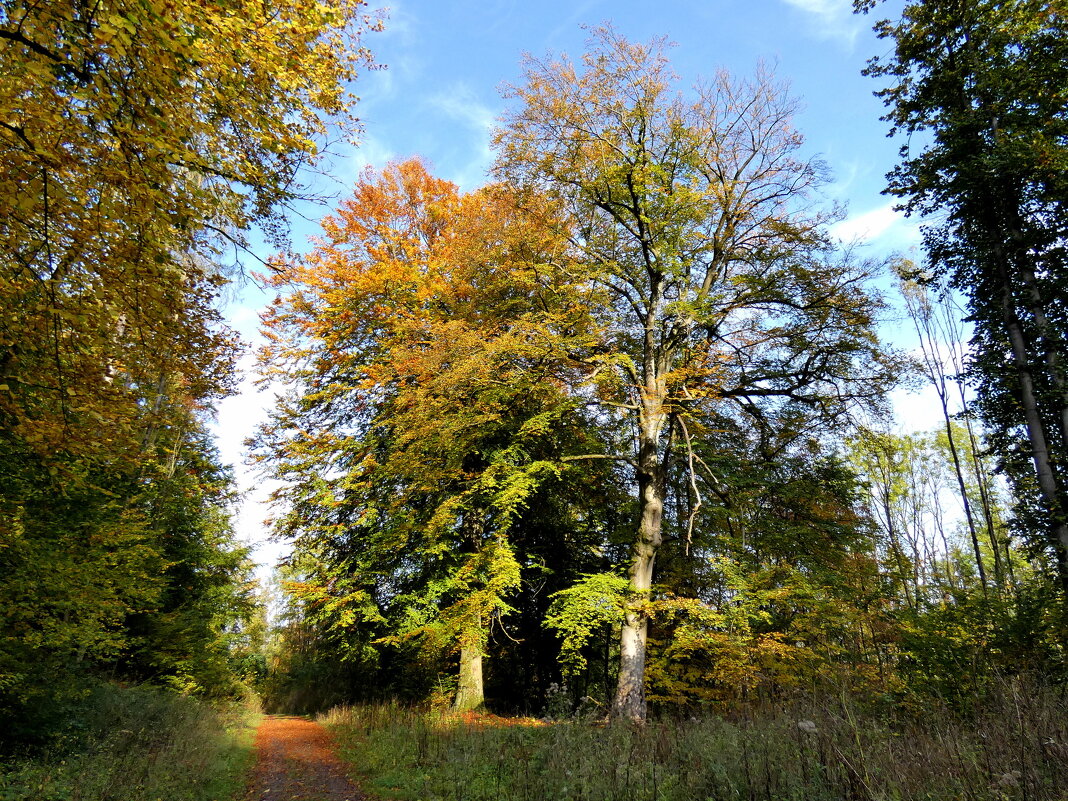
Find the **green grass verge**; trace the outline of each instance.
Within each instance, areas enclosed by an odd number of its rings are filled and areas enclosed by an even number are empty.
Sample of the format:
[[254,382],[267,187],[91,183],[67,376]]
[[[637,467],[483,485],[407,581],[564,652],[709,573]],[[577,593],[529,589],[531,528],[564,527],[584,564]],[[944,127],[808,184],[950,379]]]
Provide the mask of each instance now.
[[537,721],[463,720],[391,706],[339,708],[321,719],[336,732],[341,752],[369,791],[383,798],[410,801],[728,801],[819,801],[866,800],[1065,801],[1068,797],[1068,704],[1054,692],[1031,695],[1010,690],[968,721],[944,713],[899,720],[864,714],[847,704],[832,701],[727,720],[715,717],[602,727],[575,721],[536,726]]
[[0,766],[0,801],[231,801],[242,796],[254,755],[252,741],[260,715],[247,708],[216,709],[193,699],[151,688],[122,688],[102,687],[80,712],[65,738],[45,751],[21,758],[7,758]]

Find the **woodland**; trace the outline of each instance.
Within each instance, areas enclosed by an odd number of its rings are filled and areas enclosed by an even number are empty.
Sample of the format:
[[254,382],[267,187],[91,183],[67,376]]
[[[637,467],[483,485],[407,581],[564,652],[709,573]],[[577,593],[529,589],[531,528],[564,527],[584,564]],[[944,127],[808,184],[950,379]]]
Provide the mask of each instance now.
[[[359,0],[0,0],[0,731],[0,798],[239,798],[253,711],[320,716],[371,791],[386,798],[1068,798],[1068,248],[1068,15],[1050,0],[910,0],[889,20],[880,0],[854,0],[886,46],[867,66],[890,133],[908,140],[885,188],[923,227],[920,253],[877,260],[830,234],[841,212],[826,200],[827,166],[807,153],[794,120],[798,102],[770,71],[677,77],[664,39],[630,42],[607,23],[590,29],[585,53],[525,58],[493,137],[494,167],[482,187],[464,192],[415,156],[362,172],[304,253],[293,252],[285,221],[331,141],[360,135],[351,79],[378,66],[367,38],[384,23]],[[225,294],[263,238],[271,252],[253,278],[273,291],[257,359],[259,380],[277,393],[270,419],[248,444],[250,457],[275,485],[272,535],[293,545],[266,587],[232,529],[235,483],[208,430],[216,404],[234,390],[241,343],[222,315]],[[907,384],[932,388],[944,422],[931,432],[904,434],[891,423],[890,391]],[[884,341],[895,306],[919,345],[909,353]]]

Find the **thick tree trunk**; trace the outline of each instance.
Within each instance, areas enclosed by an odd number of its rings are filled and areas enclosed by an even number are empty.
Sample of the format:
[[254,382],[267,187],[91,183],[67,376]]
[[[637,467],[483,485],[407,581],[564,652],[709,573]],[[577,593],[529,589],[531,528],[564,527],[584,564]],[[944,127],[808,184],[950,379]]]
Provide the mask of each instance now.
[[466,645],[461,646],[459,670],[459,678],[457,690],[453,705],[453,709],[460,712],[481,709],[484,705],[484,693],[482,663],[483,657],[481,649],[478,645]]
[[[997,244],[992,248],[1000,287],[1000,307],[1018,378],[1019,397],[1041,497],[1052,520],[1050,544],[1056,556],[1064,603],[1068,606],[1068,507],[1063,480],[1056,472],[1056,450],[1068,448],[1068,402],[1053,333],[1047,320],[1042,296],[1037,283],[1021,222],[1022,201],[1015,188],[1009,183],[995,187],[991,197],[1011,202],[1001,207],[1008,209],[999,220],[989,220],[989,215],[997,213],[997,206],[983,205],[986,223],[995,243],[1003,221],[1007,239],[1017,256],[1015,262],[1020,265],[1019,274],[1026,292],[1025,308],[1032,316],[1037,332],[1039,354],[1034,353],[1028,343],[1017,302],[1013,294],[1012,267],[1014,263],[1003,244]],[[1043,416],[1042,402],[1035,384],[1034,365],[1044,360],[1048,378],[1057,398],[1052,409],[1047,401],[1045,410],[1051,419],[1056,419],[1057,436],[1051,437]],[[999,132],[995,126],[993,132],[997,137]]]
[[1061,358],[1059,338],[1046,314],[1046,303],[1042,295],[1034,270],[1026,266],[1021,272],[1028,291],[1029,308],[1037,329],[1039,342],[1050,380],[1055,390],[1059,408],[1057,412],[1062,447],[1068,448],[1068,393]]
[[666,417],[662,407],[662,394],[654,398],[646,397],[646,408],[652,411],[643,410],[639,443],[638,478],[640,518],[638,536],[633,549],[633,560],[629,571],[632,599],[621,627],[619,676],[613,711],[614,718],[642,722],[646,715],[644,684],[648,623],[648,615],[642,605],[650,596],[656,553],[662,541],[662,520],[664,505],[664,469],[658,449],[659,439]]

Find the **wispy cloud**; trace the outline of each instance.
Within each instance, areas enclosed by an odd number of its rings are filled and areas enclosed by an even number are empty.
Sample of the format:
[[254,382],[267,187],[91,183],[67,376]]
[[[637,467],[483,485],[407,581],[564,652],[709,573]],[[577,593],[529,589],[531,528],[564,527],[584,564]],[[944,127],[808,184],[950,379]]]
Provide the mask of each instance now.
[[396,158],[397,154],[391,149],[389,145],[374,136],[364,135],[357,146],[348,153],[345,161],[346,173],[344,177],[353,181],[365,168],[370,167],[380,169],[389,161]]
[[469,87],[458,83],[446,92],[439,93],[429,98],[428,104],[446,116],[459,122],[471,130],[474,135],[471,140],[471,150],[462,164],[452,166],[452,179],[464,189],[472,189],[484,183],[493,155],[490,145],[492,131],[496,124],[497,112],[481,101]]
[[830,232],[836,238],[845,243],[883,241],[895,247],[907,247],[917,244],[919,240],[919,228],[900,212],[895,210],[896,200],[868,211],[848,217],[832,226]]
[[852,0],[783,0],[786,4],[806,13],[811,16],[811,34],[821,39],[839,39],[852,46],[858,34],[863,29],[863,23],[852,15]]
[[402,39],[406,44],[412,44],[415,40],[416,16],[396,0],[374,7],[371,13],[379,15],[384,22],[382,36]]
[[457,84],[448,91],[437,94],[431,97],[429,101],[431,105],[453,118],[463,121],[474,129],[484,131],[488,134],[495,123],[495,112],[485,104],[478,100],[473,91],[464,84]]

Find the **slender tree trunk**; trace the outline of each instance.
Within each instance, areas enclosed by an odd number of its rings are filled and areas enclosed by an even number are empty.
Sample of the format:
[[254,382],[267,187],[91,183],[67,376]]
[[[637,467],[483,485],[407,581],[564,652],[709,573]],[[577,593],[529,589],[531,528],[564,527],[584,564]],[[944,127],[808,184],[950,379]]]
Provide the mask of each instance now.
[[482,663],[483,657],[481,647],[477,644],[465,644],[461,646],[458,685],[453,705],[453,709],[460,712],[480,709],[485,706]]
[[[890,549],[897,565],[898,573],[907,604],[911,610],[915,611],[917,607],[910,592],[906,575],[903,552],[894,522],[890,486],[891,479],[888,468],[886,478],[886,487],[879,500],[885,519]],[[887,458],[891,460],[892,456],[888,451]]]
[[949,395],[946,378],[947,366],[943,359],[935,314],[926,290],[918,289],[919,296],[913,301],[904,285],[901,290],[920,341],[928,376],[939,399],[948,446],[970,537],[976,566],[983,594],[987,594],[987,578],[979,541],[977,527],[966,485],[965,477],[954,433],[948,399]]
[[998,588],[1002,590],[1006,587],[1005,574],[1007,566],[1011,572],[1011,558],[1007,546],[1003,558],[997,536],[989,485],[990,481],[980,452],[978,440],[975,434],[970,413],[965,403],[963,386],[959,386],[966,429],[971,452],[971,466],[974,473],[988,539],[994,556],[995,580]]
[[1007,281],[1007,275],[1002,270],[1001,305],[1003,319],[1010,342],[1014,365],[1017,371],[1020,400],[1033,462],[1041,495],[1053,520],[1053,547],[1056,553],[1060,580],[1068,601],[1068,524],[1065,519],[1062,493],[1052,463],[1045,431],[1039,407],[1024,333],[1011,296],[1011,291]]
[[984,596],[988,593],[986,570],[983,563],[977,528],[972,511],[971,504],[967,491],[966,481],[953,430],[952,421],[944,395],[940,392],[941,403],[948,444],[962,504],[964,509],[979,578]]
[[988,540],[994,557],[995,584],[1001,591],[1006,587],[1005,566],[1010,560],[1006,541],[1004,563],[994,520],[989,475],[985,467],[980,445],[974,429],[973,416],[962,377],[965,359],[960,343],[963,336],[959,322],[955,320],[951,307],[946,303],[936,308],[941,314],[940,328],[944,332],[942,338],[950,349],[954,379],[970,450],[970,465],[974,474]]

